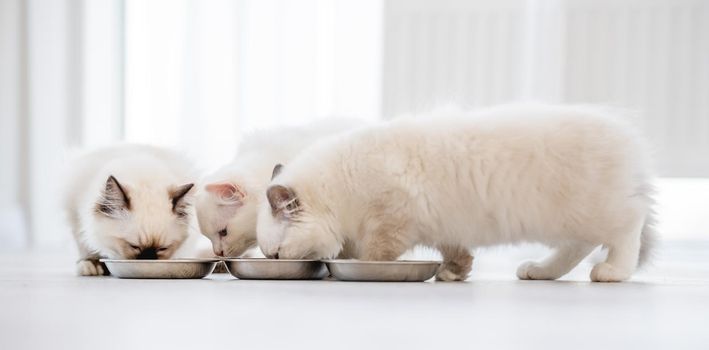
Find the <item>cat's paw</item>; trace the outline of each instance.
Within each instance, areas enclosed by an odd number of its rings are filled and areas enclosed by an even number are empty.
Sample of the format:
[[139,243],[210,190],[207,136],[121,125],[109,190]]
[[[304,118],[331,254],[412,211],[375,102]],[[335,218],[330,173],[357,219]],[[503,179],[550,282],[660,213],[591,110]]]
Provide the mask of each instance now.
[[436,281],[463,281],[467,279],[471,271],[472,267],[473,257],[467,248],[454,246],[455,247],[443,247],[441,251],[444,259],[436,275]]
[[609,264],[605,262],[602,262],[595,265],[590,274],[591,280],[595,282],[620,282],[629,279],[631,274],[629,272],[620,270]]
[[518,278],[521,280],[554,280],[560,277],[552,271],[536,262],[532,261],[529,261],[524,263],[519,266],[516,273]]
[[465,275],[457,274],[454,272],[450,270],[446,269],[442,269],[436,273],[436,280],[439,281],[447,282],[452,281],[462,281],[466,279],[467,277],[467,272]]
[[99,261],[95,260],[86,259],[84,260],[80,260],[77,264],[77,273],[81,276],[99,276],[104,275],[105,271],[103,265]]
[[443,271],[439,271],[436,275],[436,280],[446,282],[451,281],[455,281],[460,280],[458,276],[456,274],[449,270],[441,270]]

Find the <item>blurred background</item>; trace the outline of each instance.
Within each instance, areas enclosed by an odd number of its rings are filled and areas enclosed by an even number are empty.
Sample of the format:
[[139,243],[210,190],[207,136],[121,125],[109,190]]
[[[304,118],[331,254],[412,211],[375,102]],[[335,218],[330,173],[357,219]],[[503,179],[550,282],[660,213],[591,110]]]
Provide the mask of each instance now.
[[456,104],[468,109],[521,100],[573,103],[598,103],[638,110],[638,126],[647,134],[657,156],[660,228],[666,241],[709,239],[709,106],[709,0],[289,0],[0,0],[0,251],[71,245],[58,204],[62,166],[70,149],[92,148],[120,141],[141,142],[178,148],[193,158],[206,172],[231,159],[243,132],[256,128],[299,123],[332,116],[384,119],[411,112],[422,112],[439,105]]

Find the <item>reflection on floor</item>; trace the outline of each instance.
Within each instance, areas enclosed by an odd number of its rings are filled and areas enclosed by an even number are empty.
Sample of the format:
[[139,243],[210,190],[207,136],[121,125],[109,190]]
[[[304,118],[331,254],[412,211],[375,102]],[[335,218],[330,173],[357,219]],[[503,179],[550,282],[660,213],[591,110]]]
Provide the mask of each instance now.
[[628,283],[602,284],[587,282],[591,264],[586,263],[558,282],[518,281],[514,279],[515,265],[526,257],[541,257],[542,249],[497,249],[479,253],[470,280],[464,283],[364,283],[325,281],[239,281],[224,275],[214,275],[208,280],[185,281],[123,280],[109,277],[93,278],[74,277],[72,257],[31,253],[0,256],[0,349],[59,348],[75,349],[186,348],[314,348],[351,349],[388,348],[458,348],[498,349],[541,348],[549,349],[652,348],[709,348],[709,242],[686,242],[663,245],[655,264]]

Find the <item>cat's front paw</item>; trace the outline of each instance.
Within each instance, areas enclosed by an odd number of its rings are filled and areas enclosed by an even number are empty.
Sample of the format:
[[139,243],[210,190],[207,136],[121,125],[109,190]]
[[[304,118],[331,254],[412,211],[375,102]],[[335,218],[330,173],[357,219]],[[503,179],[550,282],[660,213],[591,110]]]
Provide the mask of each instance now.
[[454,272],[450,270],[446,269],[443,269],[436,273],[436,280],[439,281],[447,282],[454,281],[462,281],[466,279],[467,278],[467,274],[463,275],[457,274]]
[[104,275],[106,271],[104,269],[103,265],[97,260],[87,259],[83,259],[85,260],[80,260],[77,264],[77,273],[81,276],[99,276]]
[[444,259],[444,260],[436,275],[436,281],[463,281],[467,279],[471,271],[472,267],[473,257],[467,248],[461,247],[444,247],[441,249]]
[[449,262],[444,261],[444,262],[438,271],[436,275],[436,280],[448,282],[449,281],[463,281],[467,279],[472,267],[472,257],[468,256],[470,258],[464,261],[462,265],[458,262],[448,261]]
[[592,281],[597,282],[620,282],[626,280],[630,278],[631,273],[624,271],[622,271],[609,264],[605,262],[602,262],[595,265],[591,272],[590,277]]
[[519,266],[516,273],[518,278],[521,280],[554,280],[558,278],[557,274],[553,273],[549,268],[546,268],[538,263],[533,261],[529,261],[524,263]]

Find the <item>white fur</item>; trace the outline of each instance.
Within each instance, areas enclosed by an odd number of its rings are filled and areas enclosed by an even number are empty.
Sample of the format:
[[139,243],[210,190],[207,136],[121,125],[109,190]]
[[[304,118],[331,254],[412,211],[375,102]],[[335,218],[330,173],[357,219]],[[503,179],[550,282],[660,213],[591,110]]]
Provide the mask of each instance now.
[[[242,256],[248,249],[256,246],[256,221],[258,204],[271,178],[275,164],[286,164],[303,149],[320,138],[331,135],[362,125],[361,121],[345,119],[326,119],[297,127],[283,127],[257,131],[247,136],[240,145],[238,154],[233,161],[204,179],[197,195],[196,210],[201,232],[212,241],[214,254],[233,257]],[[229,198],[224,199],[206,190],[206,186],[213,183],[228,183],[238,187],[240,193],[246,196],[237,198],[230,202]],[[227,236],[220,236],[218,232],[226,228]]]
[[591,274],[593,281],[618,281],[628,279],[637,266],[641,242],[649,242],[652,204],[648,153],[634,129],[611,112],[595,108],[572,106],[508,106],[472,113],[447,111],[435,113],[427,117],[402,119],[352,132],[342,137],[325,140],[308,149],[290,163],[272,183],[292,189],[299,202],[298,209],[287,215],[277,215],[266,200],[259,209],[258,242],[264,254],[290,258],[329,258],[337,256],[345,247],[352,256],[370,260],[393,259],[417,244],[438,248],[443,252],[444,263],[439,280],[465,279],[471,264],[468,248],[522,242],[540,242],[556,249],[554,254],[543,261],[523,264],[517,272],[520,279],[556,279],[568,272],[592,250],[601,244],[609,249],[607,261],[596,265]]
[[[159,257],[166,258],[179,248],[188,236],[190,213],[187,218],[180,219],[173,212],[169,192],[175,188],[193,182],[194,176],[190,164],[180,156],[170,151],[155,147],[140,145],[121,145],[88,153],[76,159],[71,165],[65,188],[65,208],[80,255],[77,272],[82,275],[96,275],[105,272],[97,260],[101,257],[120,259],[134,257],[134,253],[125,247],[125,241],[140,246],[148,244],[172,247]],[[114,176],[129,194],[131,208],[116,217],[110,217],[96,211],[96,204],[102,197],[109,175]],[[190,193],[183,199],[189,201]]]

